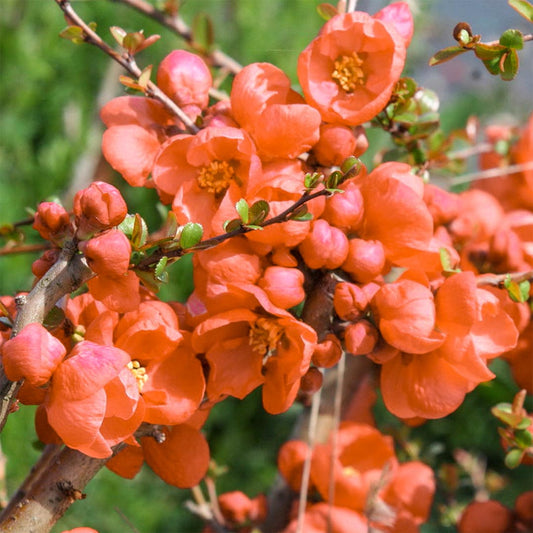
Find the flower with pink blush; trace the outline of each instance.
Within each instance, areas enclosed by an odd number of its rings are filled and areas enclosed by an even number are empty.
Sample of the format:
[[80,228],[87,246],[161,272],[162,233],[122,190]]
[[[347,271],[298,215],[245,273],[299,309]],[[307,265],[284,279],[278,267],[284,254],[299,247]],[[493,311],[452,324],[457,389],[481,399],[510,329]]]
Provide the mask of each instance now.
[[90,184],[90,186],[76,193],[73,203],[73,210],[76,217],[76,222],[78,227],[77,236],[82,238],[102,230],[109,229],[121,223],[127,215],[127,206],[119,190],[111,184],[101,181],[97,181]]
[[158,67],[157,76],[157,84],[159,88],[174,100],[180,107],[184,108],[188,106],[196,106],[201,110],[207,106],[209,99],[209,90],[212,85],[212,77],[208,67],[203,60],[197,55],[184,50],[174,50],[164,58]]

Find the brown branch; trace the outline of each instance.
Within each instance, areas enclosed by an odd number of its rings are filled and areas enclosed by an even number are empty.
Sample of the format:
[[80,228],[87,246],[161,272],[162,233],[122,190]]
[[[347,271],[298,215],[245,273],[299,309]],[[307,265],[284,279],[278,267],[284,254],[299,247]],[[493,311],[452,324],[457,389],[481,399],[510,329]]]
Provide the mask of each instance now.
[[[16,494],[16,504],[10,503],[0,516],[0,532],[5,533],[48,533],[52,527],[63,515],[71,504],[77,500],[86,498],[83,492],[86,485],[107,462],[111,457],[102,459],[90,457],[70,448],[54,446],[46,449],[37,464],[39,468],[30,474]],[[142,424],[135,434],[136,438],[147,436],[158,438],[158,426],[147,424]],[[121,443],[112,448],[114,456],[126,445]]]
[[484,275],[477,278],[477,285],[481,286],[484,285],[488,285],[497,287],[504,288],[504,285],[507,280],[514,282],[519,283],[526,281],[533,282],[533,270],[515,273],[509,273],[498,275]]
[[[135,268],[142,271],[148,271],[164,257],[168,259],[173,259],[181,257],[189,253],[205,250],[214,247],[231,238],[253,231],[261,231],[244,225],[232,231],[210,238],[200,242],[196,245],[186,249],[178,248],[171,250],[165,250],[161,248],[156,249],[151,255],[145,258],[138,263]],[[321,196],[328,196],[333,194],[324,189],[311,194],[305,192],[301,198],[283,212],[259,225],[263,228],[290,220],[291,216],[298,208],[311,200]]]
[[[154,6],[143,0],[112,0],[110,1],[124,4],[155,20],[178,35],[190,46],[194,49],[194,38],[191,30],[179,16],[175,16],[169,15],[160,10],[156,9]],[[214,50],[202,55],[204,55],[212,65],[218,67],[222,68],[236,75],[243,67],[231,57],[218,50]]]
[[5,256],[14,254],[25,253],[31,253],[44,251],[50,248],[50,244],[28,244],[24,245],[17,245],[5,247],[0,249],[0,256]]
[[[11,336],[16,336],[25,326],[31,323],[42,323],[48,313],[60,299],[78,288],[93,275],[82,256],[77,253],[77,247],[75,241],[67,241],[57,261],[39,281],[28,295],[16,297],[17,307],[17,314]],[[0,407],[0,432],[2,431],[12,407],[22,382],[11,382],[5,375],[2,368],[0,374],[0,397],[2,401]]]
[[[132,55],[127,52],[119,53],[110,46],[95,32],[91,29],[72,7],[68,0],[54,0],[65,14],[70,24],[80,27],[84,33],[84,41],[95,46],[111,57],[115,61],[121,65],[127,72],[137,79],[141,76],[142,72],[136,63]],[[179,118],[190,133],[197,133],[199,129],[185,112],[156,85],[152,82],[148,81],[145,92],[146,96],[153,98],[163,104],[168,110]]]

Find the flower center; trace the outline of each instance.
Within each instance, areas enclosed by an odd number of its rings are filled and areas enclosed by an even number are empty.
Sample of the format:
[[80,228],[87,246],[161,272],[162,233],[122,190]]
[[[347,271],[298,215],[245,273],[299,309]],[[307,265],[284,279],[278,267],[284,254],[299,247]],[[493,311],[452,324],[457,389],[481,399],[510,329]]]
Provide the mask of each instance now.
[[223,194],[229,186],[231,181],[235,178],[235,169],[226,161],[212,161],[206,166],[202,167],[197,178],[198,183],[201,188],[205,189],[210,193],[217,195]]
[[249,333],[250,343],[253,350],[263,356],[268,357],[275,349],[283,334],[283,328],[279,326],[275,319],[265,318],[262,317],[257,319],[255,323],[253,324]]
[[142,366],[139,361],[133,359],[127,366],[132,372],[137,382],[138,388],[140,393],[142,390],[144,385],[148,379],[148,376],[146,372],[146,368]]
[[337,58],[334,63],[334,69],[331,75],[332,79],[346,92],[349,93],[354,92],[357,88],[365,83],[366,76],[362,67],[364,62],[355,51],[350,55],[342,55]]

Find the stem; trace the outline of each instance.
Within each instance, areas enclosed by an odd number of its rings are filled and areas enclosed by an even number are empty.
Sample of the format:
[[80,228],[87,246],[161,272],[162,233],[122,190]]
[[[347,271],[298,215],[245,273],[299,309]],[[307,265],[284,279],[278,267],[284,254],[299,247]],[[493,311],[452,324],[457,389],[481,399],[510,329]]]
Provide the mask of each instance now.
[[[113,2],[122,3],[155,20],[178,35],[190,46],[194,49],[194,40],[192,32],[181,17],[169,15],[160,10],[156,9],[154,6],[143,0],[110,0]],[[244,67],[229,56],[218,50],[214,50],[204,55],[209,61],[214,66],[222,68],[236,75]]]
[[[189,253],[205,250],[214,247],[231,238],[256,230],[257,229],[241,226],[233,231],[207,239],[190,248],[185,249],[179,248],[172,250],[166,251],[162,249],[157,249],[149,256],[138,263],[136,269],[144,271],[150,271],[153,265],[157,264],[162,257],[166,257],[169,259],[181,257]],[[263,228],[272,225],[288,221],[292,213],[302,205],[309,201],[321,196],[327,196],[332,194],[325,189],[311,194],[305,192],[301,198],[283,212],[261,224]]]
[[24,253],[30,253],[44,251],[51,247],[47,244],[29,244],[27,245],[17,245],[0,249],[0,256],[5,256],[13,254]]
[[[116,51],[111,47],[96,33],[88,26],[72,7],[68,0],[54,0],[65,14],[70,24],[81,27],[84,33],[84,39],[87,43],[95,46],[100,49],[123,67],[130,74],[137,79],[141,76],[142,72],[131,55],[127,53],[121,54]],[[146,96],[153,98],[163,104],[168,110],[179,118],[183,123],[188,131],[193,134],[199,131],[198,127],[194,123],[182,109],[152,82],[148,81],[145,92]]]
[[486,285],[495,286],[500,288],[504,288],[504,283],[508,280],[520,283],[524,281],[528,281],[533,282],[533,270],[525,272],[509,273],[498,275],[485,275],[478,277],[477,281],[477,285],[481,286]]
[[468,183],[474,180],[490,179],[520,173],[524,171],[533,169],[533,162],[527,162],[527,163],[511,165],[506,167],[501,167],[489,169],[483,171],[470,173],[454,178],[452,178],[451,183],[453,185]]

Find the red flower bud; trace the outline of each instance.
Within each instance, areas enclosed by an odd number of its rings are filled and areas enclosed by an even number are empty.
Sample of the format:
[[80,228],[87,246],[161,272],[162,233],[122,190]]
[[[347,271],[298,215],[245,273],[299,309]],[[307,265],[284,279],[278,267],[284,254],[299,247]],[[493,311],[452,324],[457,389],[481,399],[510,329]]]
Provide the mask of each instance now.
[[311,231],[300,245],[299,250],[304,260],[309,267],[315,269],[322,268],[333,269],[337,268],[345,261],[348,251],[348,240],[345,234],[341,230],[329,225],[327,221],[320,219],[313,223]]
[[385,252],[381,241],[368,241],[361,239],[352,239],[349,243],[349,251],[346,261],[342,264],[342,269],[350,273],[355,280],[364,283],[369,282],[382,273],[385,266]]
[[101,181],[97,181],[92,183],[89,187],[80,191],[75,195],[73,208],[75,213],[78,226],[78,237],[91,235],[96,232],[113,227],[121,223],[127,214],[127,206],[119,190],[110,184]]
[[198,56],[184,50],[174,50],[163,59],[159,66],[157,74],[157,85],[180,106],[185,106],[196,105],[203,109],[207,106],[209,98],[208,92],[212,85],[212,76],[205,62]]
[[124,234],[118,230],[109,230],[87,241],[80,243],[80,250],[84,253],[90,268],[98,274],[117,276],[127,273],[130,262],[131,250],[131,244]]
[[369,322],[365,320],[360,321],[349,325],[345,331],[345,343],[347,351],[353,355],[366,355],[373,351],[379,339],[379,334],[376,328]]
[[271,266],[266,269],[258,284],[267,294],[272,303],[277,306],[286,309],[295,306],[302,302],[305,297],[305,293],[303,288],[304,276],[300,270],[293,268],[287,268],[279,266]]
[[62,206],[54,202],[43,202],[39,204],[32,227],[39,232],[42,238],[60,244],[62,239],[67,236],[71,227],[69,214]]
[[354,155],[356,144],[356,140],[353,130],[347,126],[328,124],[324,124],[320,126],[320,137],[318,142],[313,148],[313,152],[319,164],[327,167],[332,166],[338,166],[348,157]]

